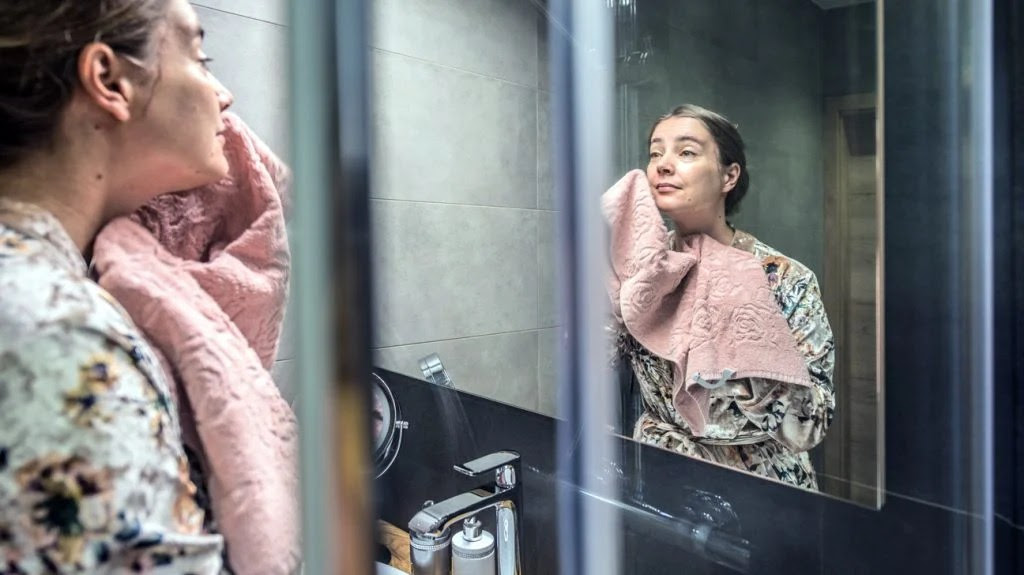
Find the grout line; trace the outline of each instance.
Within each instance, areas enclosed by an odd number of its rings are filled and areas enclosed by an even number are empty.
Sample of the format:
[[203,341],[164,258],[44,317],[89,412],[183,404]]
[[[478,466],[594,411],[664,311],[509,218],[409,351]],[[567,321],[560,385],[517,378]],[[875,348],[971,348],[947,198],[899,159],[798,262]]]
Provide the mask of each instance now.
[[923,505],[935,508],[976,519],[983,519],[982,515],[976,513],[954,508],[941,504],[894,492],[886,490],[884,492],[886,495],[914,502]]
[[433,343],[438,343],[458,341],[497,336],[506,335],[525,334],[538,331],[545,328],[531,328],[529,329],[504,331],[491,333],[451,338],[404,343],[393,345],[377,347],[371,348],[375,351]]
[[[540,335],[538,331],[537,336],[537,354],[536,354],[534,370],[535,376],[535,385],[537,397],[537,412],[541,412],[542,393],[541,386],[541,374],[540,369],[542,350]],[[546,412],[544,415],[548,415]]]
[[534,221],[535,241],[535,261],[534,261],[536,273],[535,277],[534,288],[536,290],[535,311],[535,316],[539,328],[541,321],[541,270],[542,266],[541,257],[541,246],[540,242],[541,230],[541,223],[539,217],[535,217]]
[[1003,521],[1005,523],[1011,528],[1019,531],[1024,532],[1024,526],[1018,525],[1014,523],[1008,518],[998,513],[994,513],[995,517],[999,520]]
[[[818,473],[818,477],[827,477],[840,482],[875,490],[885,494],[886,495],[913,502],[923,505],[966,516],[976,519],[984,519],[983,515],[977,513],[951,507],[912,496],[884,489],[879,489],[879,487],[850,480],[824,473]],[[838,499],[846,501],[853,501],[843,497],[837,497]]]
[[541,187],[540,176],[541,169],[540,168],[541,161],[540,138],[541,129],[539,120],[540,118],[540,96],[537,92],[534,96],[535,104],[535,175],[535,205],[539,210],[541,205],[540,198]]
[[532,412],[541,413],[541,332],[539,328],[534,331],[534,340],[537,345],[537,352],[534,356],[534,408],[530,409]]
[[547,212],[556,213],[557,210],[550,209],[530,208],[507,206],[495,206],[479,204],[449,202],[392,198],[386,198],[370,197],[371,201],[391,202],[395,203],[399,202],[419,204],[424,204],[444,206],[484,208],[492,209],[513,210],[536,212]]
[[398,56],[422,63],[451,71],[454,71],[474,76],[480,78],[496,81],[520,88],[533,91],[538,91],[538,87],[511,80],[457,67],[416,56],[377,47],[371,47],[372,50],[383,54]]
[[259,18],[253,16],[230,11],[206,5],[200,2],[193,1],[191,5],[198,7],[228,15],[236,16],[247,19],[284,28],[288,28],[287,25]]

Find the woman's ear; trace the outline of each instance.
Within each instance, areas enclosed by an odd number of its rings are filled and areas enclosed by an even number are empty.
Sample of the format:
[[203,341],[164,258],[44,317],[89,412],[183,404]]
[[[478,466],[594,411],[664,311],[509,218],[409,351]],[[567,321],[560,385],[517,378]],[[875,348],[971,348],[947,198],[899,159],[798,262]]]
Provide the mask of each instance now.
[[741,174],[742,168],[735,162],[727,166],[723,174],[724,178],[723,185],[723,193],[727,193],[734,189],[737,184]]
[[136,93],[134,82],[128,75],[128,68],[109,45],[99,42],[93,42],[83,48],[78,59],[78,76],[79,82],[87,98],[97,106],[108,113],[120,123],[130,120],[132,100]]

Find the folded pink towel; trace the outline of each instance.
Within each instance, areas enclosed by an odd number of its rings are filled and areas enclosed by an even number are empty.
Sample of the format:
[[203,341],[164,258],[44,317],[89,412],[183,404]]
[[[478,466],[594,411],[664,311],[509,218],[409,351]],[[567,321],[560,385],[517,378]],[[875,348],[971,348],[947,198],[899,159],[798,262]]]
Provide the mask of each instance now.
[[96,238],[93,260],[102,286],[120,302],[166,362],[164,366],[185,396],[178,398],[185,441],[202,452],[214,516],[226,543],[231,564],[236,573],[282,575],[297,572],[300,560],[299,539],[297,428],[294,414],[280,394],[270,374],[282,325],[290,265],[283,204],[288,170],[238,117],[228,114],[225,150],[230,166],[230,176],[213,185],[156,198],[129,218],[120,218],[107,225]]
[[630,171],[602,196],[602,209],[610,227],[612,272],[607,284],[615,315],[644,348],[673,364],[674,381],[673,402],[677,411],[696,436],[702,436],[707,423],[711,382],[754,377],[807,386],[813,385],[803,358],[769,286],[762,265],[751,254],[722,244],[703,234],[685,237],[675,251],[669,248],[669,233],[657,208],[645,174],[639,170]]

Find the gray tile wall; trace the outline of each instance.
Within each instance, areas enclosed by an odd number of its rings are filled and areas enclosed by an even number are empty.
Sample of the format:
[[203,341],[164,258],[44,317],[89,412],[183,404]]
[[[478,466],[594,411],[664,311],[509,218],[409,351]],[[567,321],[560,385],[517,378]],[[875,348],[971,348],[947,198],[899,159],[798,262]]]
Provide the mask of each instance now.
[[877,7],[875,2],[825,11],[822,48],[823,48],[823,90],[825,96],[841,96],[851,94],[868,94],[877,92],[877,60],[875,56],[877,49],[876,43],[877,29]]
[[546,75],[542,52],[546,23],[531,0],[378,0],[373,3],[372,73],[374,82],[372,195],[375,334],[375,365],[420,378],[418,358],[438,352],[457,388],[530,409],[553,413],[553,350],[547,350],[556,316],[554,305],[554,222],[548,142]]
[[[235,94],[234,110],[283,158],[288,158],[287,59],[286,0],[201,0],[192,3],[206,32],[205,51],[215,60],[211,64],[212,71]],[[286,321],[285,331],[273,371],[274,378],[287,401],[294,402],[295,391],[292,377],[293,339],[290,321]]]
[[619,77],[638,81],[639,125],[638,134],[623,134],[642,141],[637,166],[646,166],[646,136],[652,122],[675,106],[688,101],[722,113],[737,124],[746,143],[751,186],[734,223],[822,275],[824,192],[822,158],[823,119],[821,38],[824,13],[809,0],[639,0],[640,30],[654,39],[655,54],[644,71],[622,70]]

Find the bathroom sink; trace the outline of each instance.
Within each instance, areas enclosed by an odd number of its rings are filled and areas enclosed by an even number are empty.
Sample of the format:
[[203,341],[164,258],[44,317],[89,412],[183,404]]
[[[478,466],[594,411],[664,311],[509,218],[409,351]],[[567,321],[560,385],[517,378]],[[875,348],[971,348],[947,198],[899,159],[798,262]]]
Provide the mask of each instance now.
[[376,565],[376,575],[407,575],[403,571],[382,563],[377,562]]

